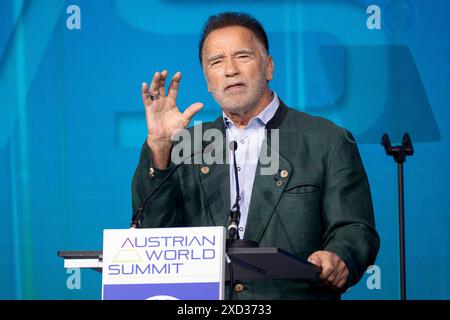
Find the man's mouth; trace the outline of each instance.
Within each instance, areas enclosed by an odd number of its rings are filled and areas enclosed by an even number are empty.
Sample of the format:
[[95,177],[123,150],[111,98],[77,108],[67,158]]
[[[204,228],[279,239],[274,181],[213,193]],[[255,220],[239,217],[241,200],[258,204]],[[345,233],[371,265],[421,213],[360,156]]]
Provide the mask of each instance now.
[[224,91],[227,91],[231,89],[232,90],[237,88],[241,88],[245,86],[245,84],[241,82],[232,84],[226,86]]

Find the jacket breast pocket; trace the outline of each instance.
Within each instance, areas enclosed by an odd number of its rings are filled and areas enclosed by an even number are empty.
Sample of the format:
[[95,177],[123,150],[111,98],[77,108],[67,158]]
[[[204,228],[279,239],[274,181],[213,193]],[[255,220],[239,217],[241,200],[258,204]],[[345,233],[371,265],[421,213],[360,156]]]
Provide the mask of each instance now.
[[300,184],[296,184],[291,186],[287,186],[287,188],[283,192],[287,195],[297,195],[310,193],[319,191],[319,187],[317,185],[306,183],[302,183]]
[[296,184],[288,185],[284,191],[281,202],[287,212],[294,213],[294,212],[298,213],[302,212],[306,214],[318,214],[320,211],[321,203],[321,195],[320,188],[318,185],[310,183],[298,183]]
[[322,194],[321,189],[318,184],[310,183],[294,183],[286,186],[277,208],[277,213],[273,222],[275,232],[278,236],[282,233],[286,235],[287,243],[295,246],[292,250],[298,250],[298,252],[303,252],[308,250],[313,247],[320,245],[322,227],[321,206]]

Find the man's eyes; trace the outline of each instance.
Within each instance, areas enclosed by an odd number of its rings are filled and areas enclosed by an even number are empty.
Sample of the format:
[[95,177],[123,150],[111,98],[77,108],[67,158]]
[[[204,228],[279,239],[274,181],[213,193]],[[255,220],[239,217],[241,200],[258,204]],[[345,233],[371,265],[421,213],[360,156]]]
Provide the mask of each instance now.
[[211,62],[210,66],[212,67],[216,67],[220,65],[223,61],[224,60],[218,60]]
[[[253,57],[249,54],[240,54],[236,56],[235,55],[235,59],[241,62],[245,62],[248,61]],[[215,68],[219,67],[223,64],[224,60],[222,59],[217,59],[219,60],[215,60],[210,63],[210,67]]]
[[243,55],[238,55],[237,58],[242,61],[246,61],[250,59],[250,55],[246,54],[241,54]]

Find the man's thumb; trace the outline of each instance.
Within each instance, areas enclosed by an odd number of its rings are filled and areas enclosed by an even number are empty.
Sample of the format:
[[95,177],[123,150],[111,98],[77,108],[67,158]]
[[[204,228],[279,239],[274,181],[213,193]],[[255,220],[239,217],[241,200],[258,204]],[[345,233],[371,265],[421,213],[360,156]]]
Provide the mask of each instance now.
[[312,254],[312,255],[308,257],[308,261],[311,263],[312,263],[320,267],[321,265],[322,267],[322,262],[320,258],[317,254],[313,253],[315,254]]
[[203,104],[201,103],[195,103],[190,106],[183,112],[183,116],[186,120],[190,121],[195,114],[201,109],[203,108]]

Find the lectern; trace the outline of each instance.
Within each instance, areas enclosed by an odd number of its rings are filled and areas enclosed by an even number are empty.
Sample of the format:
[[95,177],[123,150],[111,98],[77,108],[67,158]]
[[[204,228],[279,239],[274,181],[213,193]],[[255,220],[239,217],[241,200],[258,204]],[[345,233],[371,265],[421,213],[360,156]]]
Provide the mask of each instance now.
[[[273,247],[233,247],[225,248],[225,232],[219,227],[200,227],[198,228],[181,228],[151,229],[131,229],[132,237],[128,235],[128,230],[108,230],[113,232],[113,238],[105,232],[103,250],[87,251],[58,251],[58,256],[64,258],[64,268],[89,268],[103,273],[103,299],[119,299],[123,298],[140,299],[144,296],[171,297],[170,287],[176,287],[175,282],[202,284],[204,288],[209,285],[215,285],[207,290],[221,290],[219,295],[206,295],[205,299],[224,299],[224,282],[228,281],[264,279],[291,279],[314,280],[320,272],[321,268],[307,261],[294,256],[284,250]],[[211,246],[213,237],[205,238],[211,230],[216,232],[218,243],[214,243],[219,250],[214,251],[207,246],[201,247],[201,239],[206,239]],[[218,262],[210,265],[218,269],[218,273],[196,270],[211,262],[214,257]],[[195,295],[195,288],[184,289],[184,299],[203,299]],[[105,260],[104,251],[108,246],[105,241],[116,242],[116,246],[109,250]],[[127,295],[139,291],[143,288],[152,294],[142,295]],[[175,272],[174,266],[178,267],[176,257],[183,258],[183,266]],[[164,275],[163,266],[168,266],[169,262],[172,267],[171,273]],[[155,278],[156,286],[150,289],[151,284],[145,283],[151,277]],[[164,294],[155,294],[155,288],[164,288]],[[194,268],[190,267],[189,263],[197,263]],[[214,280],[199,279],[204,276]],[[126,293],[121,295],[116,290],[121,290]],[[213,283],[218,276],[219,280],[218,284]],[[116,280],[123,275],[125,280]],[[202,263],[201,258],[207,259]],[[122,240],[115,241],[117,237]],[[186,295],[187,290],[190,295]]]

